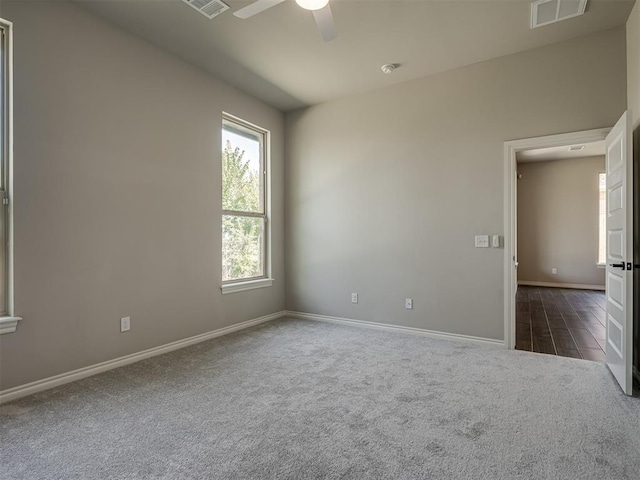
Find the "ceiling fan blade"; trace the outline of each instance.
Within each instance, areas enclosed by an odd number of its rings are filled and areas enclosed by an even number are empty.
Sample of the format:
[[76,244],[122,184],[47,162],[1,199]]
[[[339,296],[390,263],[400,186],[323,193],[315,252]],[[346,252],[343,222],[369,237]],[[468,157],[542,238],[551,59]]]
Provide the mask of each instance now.
[[285,1],[286,0],[257,0],[257,1],[235,12],[234,11],[234,16],[242,19],[246,19],[264,11]]
[[328,3],[323,9],[313,11],[314,18],[319,29],[322,37],[325,42],[329,42],[337,37],[337,31],[330,6]]

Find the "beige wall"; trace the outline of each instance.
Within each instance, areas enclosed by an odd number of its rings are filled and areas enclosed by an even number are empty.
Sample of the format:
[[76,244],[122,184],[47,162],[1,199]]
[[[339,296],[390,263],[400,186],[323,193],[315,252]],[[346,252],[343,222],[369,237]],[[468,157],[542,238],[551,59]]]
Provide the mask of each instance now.
[[[518,281],[563,283],[605,286],[605,269],[597,267],[599,240],[599,199],[598,176],[605,168],[604,156],[587,158],[525,163],[518,164],[519,179],[517,184],[518,232]],[[557,268],[557,275],[552,275],[552,268]]]
[[[284,244],[288,253],[287,304],[292,309],[496,338],[502,338],[502,250],[478,250],[471,247],[475,233],[502,233],[502,145],[505,140],[613,125],[624,108],[624,30],[617,29],[503,58],[301,111],[288,115],[288,229],[283,238],[283,126],[281,113],[65,2],[2,2],[0,15],[15,22],[15,292],[16,313],[24,317],[16,333],[0,337],[0,388],[4,389],[284,309]],[[273,202],[274,288],[224,296],[220,295],[220,212],[219,125],[223,109],[273,131]],[[120,334],[118,318],[132,315],[132,332]],[[404,311],[403,298],[414,297],[415,310]],[[349,304],[351,291],[360,292],[360,305]],[[639,21],[637,4],[629,23]],[[638,77],[637,61],[628,81]],[[631,43],[637,33],[626,29]]]
[[637,0],[635,5],[626,24],[627,46],[627,85],[628,107],[631,116],[632,126],[634,130],[640,128],[640,2]]
[[[503,339],[503,249],[474,249],[474,234],[503,234],[503,144],[508,140],[612,126],[626,108],[625,32],[623,27],[493,60],[381,90],[328,103],[288,114],[286,179],[287,307],[294,310],[498,339]],[[405,297],[414,298],[414,310],[404,310]],[[350,292],[360,293],[360,304],[350,304]]]
[[[282,310],[284,306],[283,251],[283,114],[66,2],[3,2],[1,16],[15,22],[15,311],[24,318],[16,333],[0,336],[1,389],[5,389]],[[275,287],[222,296],[220,290],[221,263],[220,128],[223,110],[271,130],[273,145],[273,266]],[[132,331],[121,335],[118,318],[127,315],[132,316]]]

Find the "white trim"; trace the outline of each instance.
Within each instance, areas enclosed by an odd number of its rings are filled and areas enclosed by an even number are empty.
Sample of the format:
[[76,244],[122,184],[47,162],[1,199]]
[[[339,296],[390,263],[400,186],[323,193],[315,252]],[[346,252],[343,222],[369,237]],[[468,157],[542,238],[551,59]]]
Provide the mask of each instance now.
[[556,288],[576,289],[591,290],[605,291],[605,285],[574,284],[570,283],[540,282],[536,281],[518,281],[518,285],[527,286],[547,287]]
[[510,141],[504,142],[504,222],[505,232],[503,269],[504,268],[503,282],[504,300],[504,331],[505,345],[511,349],[515,348],[515,301],[516,271],[514,267],[516,238],[516,213],[515,209],[516,195],[516,153],[523,150],[554,147],[567,145],[588,143],[605,140],[611,128],[592,130]]
[[469,342],[486,346],[497,347],[504,348],[504,342],[500,340],[450,333],[429,330],[411,327],[393,325],[374,322],[359,320],[293,311],[286,311],[286,317],[308,320],[371,328],[386,331],[426,336],[444,340]]
[[269,287],[273,285],[274,279],[270,278],[265,278],[256,280],[246,281],[235,283],[223,284],[221,287],[222,294],[227,294],[251,290],[261,288]]
[[5,316],[0,318],[0,335],[16,332],[18,322],[23,319],[20,317]]
[[218,337],[242,330],[283,317],[285,312],[281,311],[275,313],[191,337],[121,357],[40,380],[23,385],[0,391],[0,404],[56,387],[101,373],[146,359],[167,353]]
[[13,259],[14,255],[14,205],[13,182],[14,154],[13,150],[14,144],[14,127],[13,116],[14,112],[13,97],[13,66],[14,61],[13,50],[13,23],[0,17],[0,24],[4,27],[6,35],[6,55],[7,61],[6,66],[7,70],[6,75],[7,87],[5,103],[7,108],[6,129],[6,149],[7,159],[6,186],[7,196],[9,203],[7,207],[6,232],[6,276],[7,286],[6,311],[8,316],[14,316],[14,263]]

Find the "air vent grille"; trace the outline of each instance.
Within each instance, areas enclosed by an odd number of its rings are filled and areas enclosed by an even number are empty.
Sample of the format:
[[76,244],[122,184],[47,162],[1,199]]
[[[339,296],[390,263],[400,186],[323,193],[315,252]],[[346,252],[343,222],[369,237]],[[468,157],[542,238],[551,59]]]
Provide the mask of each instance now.
[[531,29],[547,25],[578,16],[583,15],[586,10],[587,0],[536,0],[531,5]]
[[221,14],[230,8],[229,6],[220,0],[183,0],[183,1],[202,14],[208,18],[211,19]]

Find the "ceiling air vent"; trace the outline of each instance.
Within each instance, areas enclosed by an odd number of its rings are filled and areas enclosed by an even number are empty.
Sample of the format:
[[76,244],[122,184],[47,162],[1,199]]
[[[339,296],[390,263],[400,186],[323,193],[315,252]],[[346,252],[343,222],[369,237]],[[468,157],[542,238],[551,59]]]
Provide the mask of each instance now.
[[220,0],[182,0],[186,3],[208,18],[211,19],[221,14],[230,8],[229,6]]
[[531,29],[538,27],[554,23],[584,14],[586,9],[587,0],[536,0],[531,5]]

